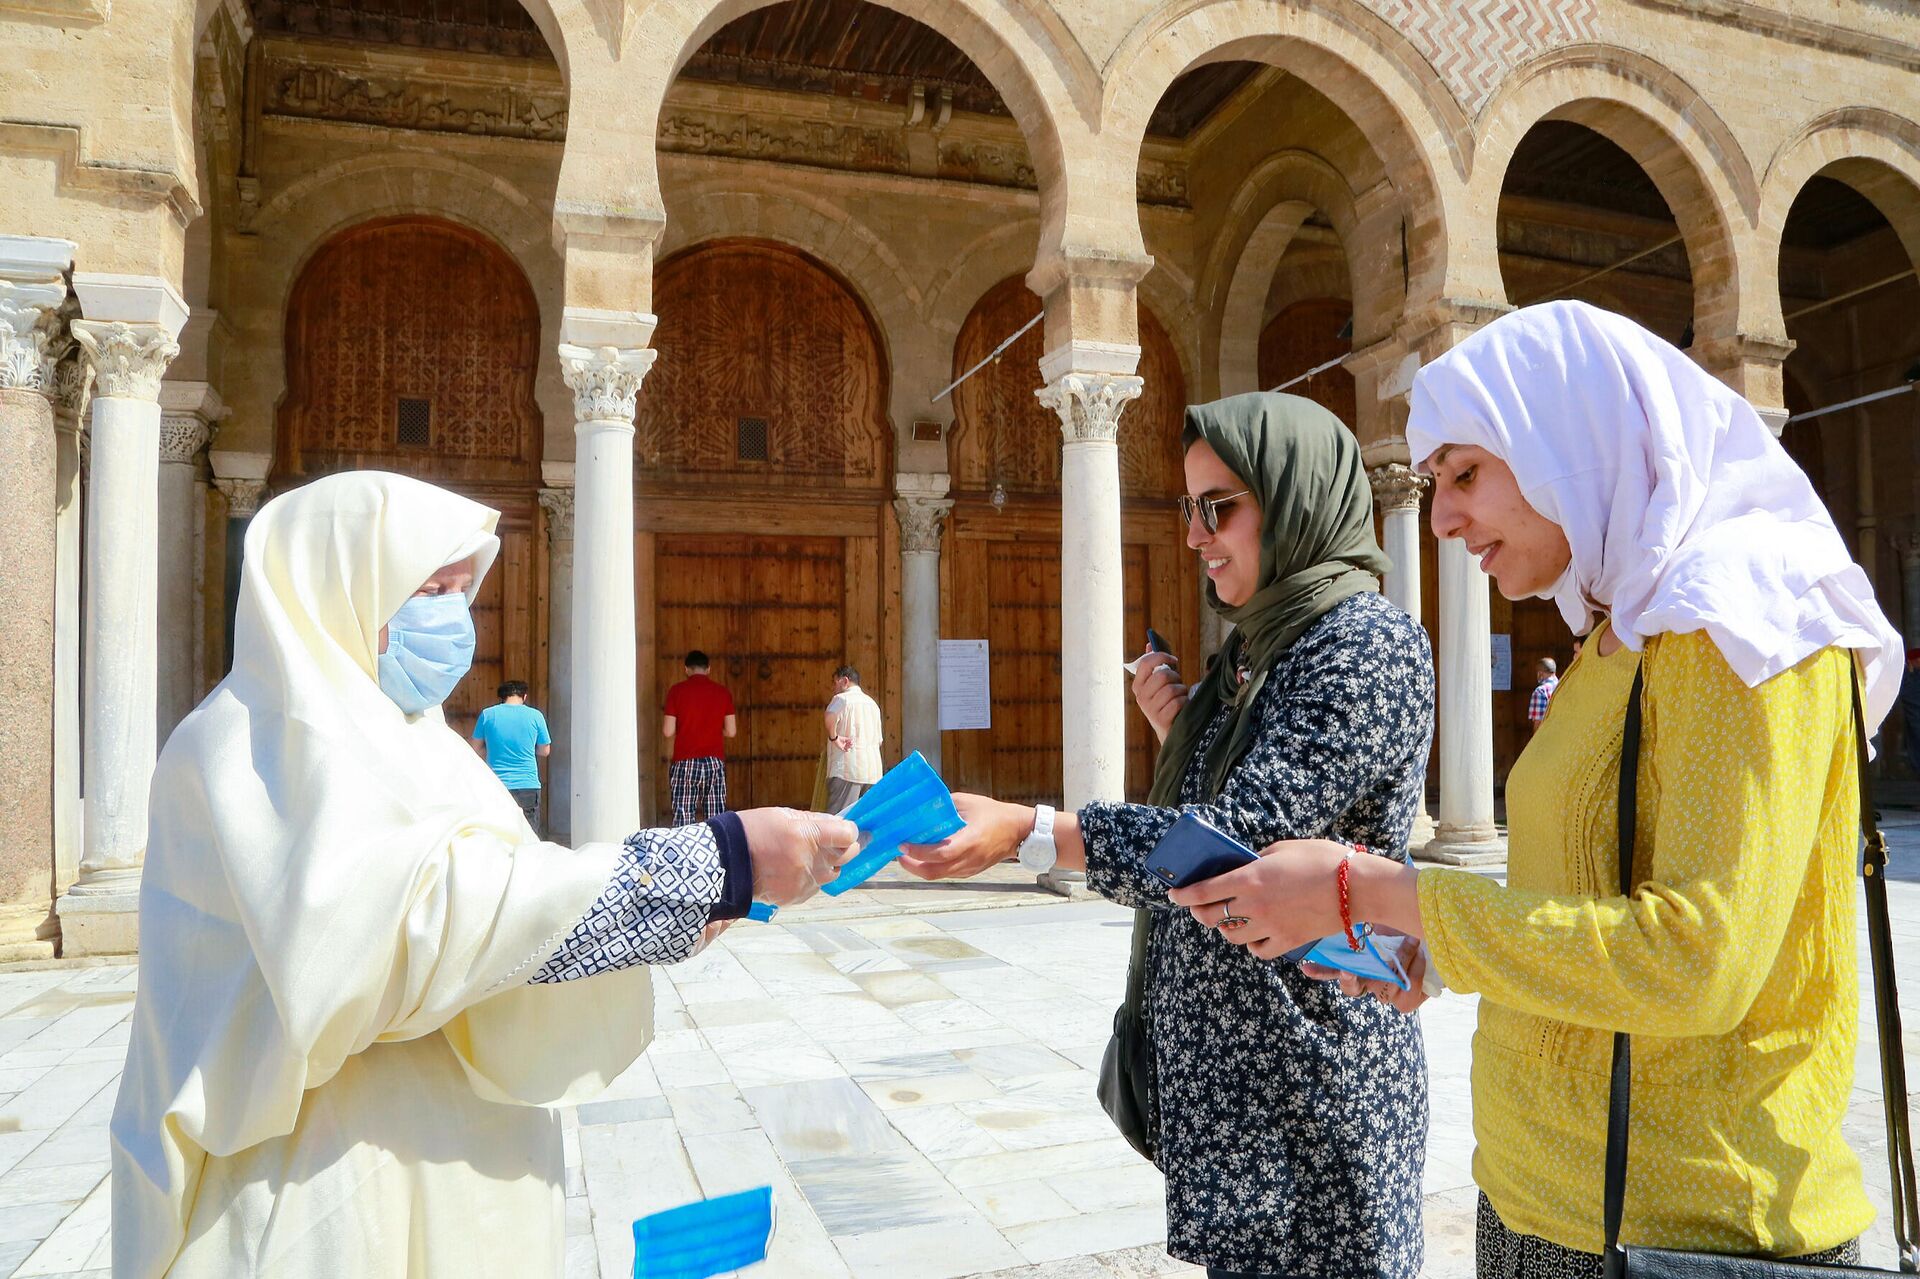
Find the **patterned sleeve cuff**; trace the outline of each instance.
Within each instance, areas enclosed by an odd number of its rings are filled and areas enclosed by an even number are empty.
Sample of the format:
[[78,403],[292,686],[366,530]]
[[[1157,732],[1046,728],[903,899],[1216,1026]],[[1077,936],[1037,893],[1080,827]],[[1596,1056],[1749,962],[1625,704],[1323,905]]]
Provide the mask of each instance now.
[[710,921],[728,920],[746,917],[752,905],[753,875],[748,842],[743,823],[737,813],[729,811],[717,814],[706,823],[715,838],[722,863],[724,878],[722,899],[710,908]]
[[700,825],[640,831],[626,840],[618,867],[602,894],[530,980],[530,984],[545,984],[577,979],[640,964],[672,964],[692,956],[716,904],[725,898],[724,858],[712,827]]
[[1081,809],[1078,816],[1085,849],[1087,885],[1090,890],[1122,906],[1136,908],[1169,909],[1165,886],[1145,871],[1144,860],[1181,811],[1133,804],[1094,802]]

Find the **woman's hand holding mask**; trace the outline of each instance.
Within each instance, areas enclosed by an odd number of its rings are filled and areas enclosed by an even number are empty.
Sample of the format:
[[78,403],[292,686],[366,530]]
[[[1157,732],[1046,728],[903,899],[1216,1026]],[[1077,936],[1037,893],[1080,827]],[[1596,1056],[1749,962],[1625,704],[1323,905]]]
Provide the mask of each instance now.
[[936,845],[907,845],[899,866],[920,878],[930,880],[970,878],[1014,856],[1034,825],[1035,810],[1028,806],[998,801],[986,796],[956,792],[953,798],[958,812],[965,824],[964,829]]
[[1173,655],[1164,653],[1147,653],[1138,660],[1132,680],[1132,694],[1160,741],[1164,741],[1175,718],[1190,696],[1188,686],[1180,679],[1177,660]]
[[739,815],[747,837],[754,878],[753,893],[755,900],[786,907],[806,900],[835,878],[841,865],[852,856],[859,831],[852,823],[841,818],[780,808],[742,810]]

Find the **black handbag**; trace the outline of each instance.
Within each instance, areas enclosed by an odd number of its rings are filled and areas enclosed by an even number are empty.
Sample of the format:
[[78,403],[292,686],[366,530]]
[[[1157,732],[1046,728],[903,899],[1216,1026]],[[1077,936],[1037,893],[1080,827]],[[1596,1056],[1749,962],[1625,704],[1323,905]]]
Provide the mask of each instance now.
[[[1865,841],[1863,868],[1891,1173],[1893,1224],[1900,1255],[1900,1273],[1920,1273],[1920,1204],[1917,1200],[1889,914],[1884,880],[1888,850],[1873,805],[1858,681],[1853,685],[1853,715],[1859,755],[1860,818]],[[1621,1245],[1618,1240],[1624,1205],[1630,1090],[1630,1035],[1616,1031],[1613,1040],[1603,1206],[1605,1229],[1604,1275],[1609,1279],[1778,1279],[1845,1276],[1880,1276],[1895,1272],[1857,1266],[1823,1265],[1806,1261],[1720,1255]],[[1634,889],[1633,856],[1641,718],[1642,678],[1636,673],[1626,715],[1619,788],[1619,863],[1622,895],[1631,896]]]
[[1158,1141],[1153,1106],[1154,1061],[1145,998],[1147,951],[1152,928],[1151,912],[1136,909],[1125,999],[1115,1013],[1113,1032],[1102,1059],[1096,1092],[1101,1104],[1127,1142],[1147,1160],[1156,1162]]

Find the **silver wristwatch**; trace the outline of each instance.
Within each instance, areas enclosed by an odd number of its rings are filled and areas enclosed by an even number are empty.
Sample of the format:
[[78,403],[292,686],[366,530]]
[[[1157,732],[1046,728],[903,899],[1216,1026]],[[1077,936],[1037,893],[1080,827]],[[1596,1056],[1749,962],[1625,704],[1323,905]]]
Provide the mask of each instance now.
[[1019,845],[1018,858],[1024,868],[1036,874],[1045,874],[1053,869],[1057,861],[1057,849],[1053,835],[1055,809],[1043,804],[1035,807],[1035,819],[1032,831]]

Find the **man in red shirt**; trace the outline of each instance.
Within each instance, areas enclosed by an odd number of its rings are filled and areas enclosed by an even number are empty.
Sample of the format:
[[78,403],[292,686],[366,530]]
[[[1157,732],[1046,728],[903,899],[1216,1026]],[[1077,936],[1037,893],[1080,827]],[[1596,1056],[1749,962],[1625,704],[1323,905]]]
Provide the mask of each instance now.
[[702,820],[727,809],[723,740],[737,735],[737,718],[731,694],[707,675],[711,663],[704,651],[692,650],[684,660],[685,678],[668,689],[664,704],[663,736],[673,742],[669,778],[673,826],[687,825],[696,821],[696,810],[703,808]]

